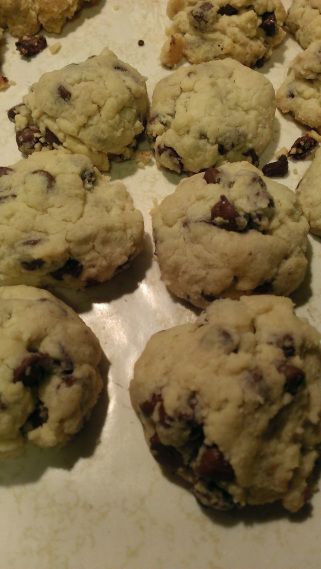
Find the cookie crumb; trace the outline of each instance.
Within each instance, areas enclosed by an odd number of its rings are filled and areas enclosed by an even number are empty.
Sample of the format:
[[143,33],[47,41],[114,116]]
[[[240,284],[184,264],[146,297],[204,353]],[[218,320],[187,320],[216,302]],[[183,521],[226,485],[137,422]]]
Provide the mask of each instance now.
[[60,42],[57,42],[49,46],[49,50],[53,56],[54,55],[56,54],[61,50],[62,44]]
[[295,160],[303,160],[312,154],[318,144],[317,140],[308,133],[300,137],[295,141],[290,150],[288,155]]
[[18,40],[15,44],[17,49],[23,57],[29,58],[34,56],[38,54],[42,51],[47,47],[47,42],[46,38],[42,35],[36,36],[25,36]]

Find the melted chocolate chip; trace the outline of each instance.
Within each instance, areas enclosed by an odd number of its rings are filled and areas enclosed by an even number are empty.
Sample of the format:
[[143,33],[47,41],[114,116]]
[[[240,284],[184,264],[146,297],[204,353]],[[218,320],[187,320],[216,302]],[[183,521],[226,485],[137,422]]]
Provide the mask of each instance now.
[[266,12],[260,17],[262,18],[262,22],[260,27],[263,29],[267,36],[271,37],[275,35],[277,30],[277,26],[276,17],[274,12]]
[[250,149],[243,153],[243,156],[248,157],[251,159],[251,163],[255,166],[258,166],[259,164],[259,159],[254,149]]
[[65,101],[67,102],[71,99],[71,95],[70,91],[67,90],[63,85],[59,85],[58,89],[58,93],[61,98]]
[[48,172],[49,171],[39,169],[32,172],[32,174],[38,174],[46,178],[47,188],[50,189],[52,188],[55,183],[56,180],[54,176]]
[[178,169],[180,173],[182,172],[183,168],[183,163],[182,159],[178,154],[174,148],[163,145],[160,145],[157,149],[157,151],[160,157],[163,153],[166,153],[170,159],[174,162],[174,164]]
[[80,175],[81,178],[83,182],[85,189],[88,190],[92,189],[96,182],[97,177],[94,169],[87,169],[83,171],[82,171]]
[[218,151],[220,155],[224,155],[228,152],[227,151],[224,145],[219,143],[218,146]]
[[13,169],[9,167],[0,167],[0,177],[3,176],[10,174],[12,171],[13,173]]
[[33,412],[28,418],[27,423],[31,428],[31,429],[35,429],[43,425],[43,424],[47,422],[48,418],[48,408],[41,402],[40,401],[36,408]]
[[75,278],[79,277],[83,269],[83,265],[76,259],[72,258],[69,258],[63,266],[56,270],[51,272],[50,275],[55,279],[61,281],[67,275],[69,275],[75,277]]
[[44,136],[46,141],[49,145],[61,145],[61,143],[57,136],[49,129],[47,128],[46,127]]
[[47,47],[47,42],[45,37],[41,35],[36,36],[25,36],[17,41],[15,44],[17,49],[23,57],[32,57],[36,55],[42,51]]
[[21,363],[14,371],[13,382],[21,382],[27,387],[31,387],[38,384],[40,382],[45,378],[50,368],[52,361],[47,354],[39,353],[31,353],[23,359]]
[[140,408],[143,413],[146,417],[150,417],[153,413],[157,403],[162,402],[162,398],[160,394],[157,394],[153,393],[152,397],[148,400],[144,401],[140,406]]
[[294,340],[292,336],[287,334],[278,342],[279,347],[281,348],[285,356],[285,357],[289,358],[294,356],[296,354],[296,350]]
[[30,271],[34,271],[42,267],[45,263],[46,262],[42,259],[33,259],[29,261],[21,261],[21,265],[25,270]]
[[223,454],[217,446],[215,445],[209,447],[205,446],[201,454],[200,461],[196,468],[196,471],[199,476],[203,478],[208,478],[213,480],[230,481],[234,480],[234,473],[233,469],[231,465],[225,458]]
[[209,22],[208,13],[213,7],[210,2],[205,2],[199,6],[195,9],[191,11],[191,15],[193,19],[198,26],[206,25]]
[[209,167],[204,173],[204,178],[207,184],[215,184],[220,182],[220,172],[217,168],[213,167]]
[[223,219],[226,223],[222,224],[222,228],[229,230],[238,230],[236,220],[238,216],[237,210],[234,207],[229,201],[225,195],[220,195],[220,201],[213,206],[211,210],[211,221],[214,225],[218,224],[214,221],[218,218]]
[[162,465],[172,471],[176,471],[179,467],[183,465],[182,455],[172,446],[168,445],[164,445],[161,443],[157,434],[155,434],[150,440],[150,445],[151,451],[155,459]]
[[277,161],[269,163],[263,166],[262,169],[263,174],[268,177],[280,177],[285,176],[288,172],[288,161],[287,157],[284,154],[279,157]]
[[289,156],[295,160],[302,160],[309,156],[316,147],[318,143],[315,139],[308,134],[298,138],[294,143],[291,148],[289,152]]
[[236,8],[229,4],[227,4],[219,8],[218,12],[220,15],[224,15],[231,16],[238,14],[238,10]]
[[40,130],[35,126],[31,126],[25,128],[22,130],[16,132],[16,140],[19,150],[24,154],[30,154],[33,150],[35,146],[39,142],[39,138],[41,135]]
[[278,369],[285,377],[285,382],[284,387],[285,391],[291,394],[291,395],[295,395],[304,382],[305,378],[305,374],[303,370],[293,365],[286,363],[281,365]]
[[14,106],[7,111],[7,115],[9,119],[11,122],[15,122],[15,118],[18,113],[19,115],[19,107],[20,109],[25,105],[21,104],[19,104]]

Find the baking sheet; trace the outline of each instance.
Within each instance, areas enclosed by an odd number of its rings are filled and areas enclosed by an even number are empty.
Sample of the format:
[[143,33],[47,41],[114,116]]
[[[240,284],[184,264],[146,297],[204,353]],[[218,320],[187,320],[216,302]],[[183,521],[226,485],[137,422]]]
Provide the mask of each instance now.
[[[291,517],[274,507],[241,513],[208,513],[200,507],[190,493],[164,476],[148,451],[140,425],[130,406],[128,387],[135,361],[152,333],[179,323],[194,320],[195,313],[169,295],[160,279],[158,267],[153,257],[149,211],[155,199],[160,199],[174,190],[180,177],[158,170],[153,162],[141,169],[132,161],[113,166],[111,176],[124,180],[137,206],[143,211],[146,225],[146,245],[144,253],[129,271],[118,276],[110,283],[82,295],[70,295],[68,300],[97,335],[110,363],[108,385],[90,422],[71,444],[63,449],[46,451],[29,447],[21,458],[1,462],[0,472],[0,519],[0,569],[103,569],[271,569],[317,569],[320,565],[320,548],[321,492],[313,497],[311,510]],[[95,8],[85,11],[67,27],[59,38],[63,48],[54,56],[47,49],[30,62],[21,59],[9,37],[4,52],[4,73],[17,84],[0,95],[0,119],[1,165],[10,165],[20,158],[14,139],[13,125],[6,119],[6,110],[20,101],[27,89],[43,72],[58,68],[68,63],[81,61],[109,46],[118,56],[134,66],[147,77],[150,95],[156,82],[168,72],[159,65],[159,54],[166,22],[166,0],[107,0]],[[304,286],[295,294],[299,315],[307,317],[321,331],[321,294],[320,264],[321,246],[316,238],[311,238],[311,269]],[[288,37],[260,72],[267,74],[276,88],[285,75],[287,64],[301,48]],[[262,159],[262,164],[273,158],[274,152],[284,146],[289,147],[303,131],[290,119],[285,119],[277,113],[274,138]],[[285,182],[293,190],[309,162],[292,163]],[[57,37],[47,36],[49,45],[57,42]],[[137,45],[140,38],[146,43],[142,48]]]

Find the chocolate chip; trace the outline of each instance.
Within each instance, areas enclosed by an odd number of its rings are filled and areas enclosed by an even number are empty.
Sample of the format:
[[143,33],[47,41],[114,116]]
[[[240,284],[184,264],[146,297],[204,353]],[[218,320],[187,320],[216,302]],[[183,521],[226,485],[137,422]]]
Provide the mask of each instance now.
[[265,59],[263,56],[262,58],[258,58],[254,64],[253,63],[253,68],[259,68],[263,67],[263,66],[265,63]]
[[260,26],[263,29],[267,36],[271,37],[275,35],[277,30],[277,26],[276,17],[274,12],[266,12],[260,17],[262,18],[262,22]]
[[231,465],[225,458],[223,454],[217,446],[218,445],[213,445],[210,447],[205,446],[201,452],[200,460],[195,470],[200,477],[205,478],[209,478],[213,480],[230,481],[234,480],[234,471]]
[[204,178],[207,184],[215,184],[220,182],[220,172],[217,168],[213,167],[209,167],[204,173]]
[[229,230],[237,230],[238,228],[236,221],[238,214],[237,210],[234,207],[229,201],[225,195],[220,195],[220,201],[213,206],[211,210],[211,222],[215,225],[217,224],[215,220],[218,218],[223,219],[225,223],[221,224],[223,228]]
[[144,40],[140,39],[139,41],[138,39],[138,46],[144,46],[145,44]]
[[68,101],[71,99],[71,95],[70,91],[67,90],[63,85],[59,85],[58,90],[59,95],[63,100],[67,102]]
[[255,288],[253,292],[256,294],[267,294],[272,292],[273,290],[273,286],[271,282],[269,281],[265,281],[259,285]]
[[81,178],[83,182],[84,186],[86,190],[91,190],[95,184],[96,182],[97,177],[96,173],[94,169],[87,169],[83,171],[82,171],[80,175]]
[[36,408],[33,412],[28,418],[27,423],[27,432],[30,425],[31,429],[35,429],[41,426],[48,421],[48,408],[41,402],[39,402]]
[[268,177],[280,177],[285,176],[288,172],[288,160],[286,156],[287,155],[282,154],[278,159],[277,161],[269,163],[263,166],[262,169],[263,174]]
[[166,153],[171,160],[172,160],[179,171],[181,173],[183,169],[183,163],[182,159],[179,155],[174,148],[166,146],[167,145],[160,145],[157,149],[157,151],[160,157],[163,153]]
[[17,49],[23,57],[32,57],[36,55],[42,51],[47,47],[47,42],[45,37],[41,35],[36,36],[25,36],[17,41],[15,44]]
[[293,90],[289,89],[287,94],[287,98],[293,99],[294,97],[295,99],[295,92],[294,94]]
[[33,150],[35,146],[39,141],[41,134],[38,128],[34,126],[30,126],[25,128],[22,130],[16,132],[16,140],[19,150],[24,154],[30,154]]
[[220,15],[224,15],[231,16],[238,14],[238,10],[236,8],[229,4],[227,4],[219,8],[218,12]]
[[292,357],[296,354],[296,350],[294,340],[292,336],[288,334],[279,340],[278,345],[282,350],[286,358]]
[[55,145],[53,144],[60,145],[61,145],[61,143],[57,136],[49,129],[47,128],[46,127],[44,136],[46,141],[49,145]]
[[56,270],[51,272],[50,275],[55,279],[61,281],[67,274],[76,278],[79,277],[82,272],[83,268],[83,266],[78,260],[73,258],[69,258],[63,266]]
[[218,151],[220,155],[224,155],[228,152],[227,151],[224,145],[219,143],[218,146]]
[[286,363],[281,365],[278,369],[285,377],[285,382],[284,387],[285,391],[291,394],[291,395],[295,395],[303,383],[305,379],[305,375],[304,371],[300,368],[296,367],[296,366]]
[[119,70],[117,71],[125,72],[129,70],[123,66],[122,66],[118,64],[117,64],[113,66],[114,70]]
[[209,19],[208,17],[208,13],[213,7],[213,5],[209,2],[205,2],[199,6],[195,9],[191,11],[191,15],[193,19],[198,26],[202,26],[208,24]]
[[22,382],[26,387],[31,387],[37,384],[43,380],[47,374],[50,368],[50,365],[52,361],[47,354],[41,353],[31,353],[24,358],[19,366],[14,370],[13,379],[14,383],[18,382]]
[[158,403],[162,401],[162,395],[153,393],[152,397],[148,400],[144,401],[141,405],[140,403],[140,408],[143,413],[146,417],[150,417],[153,413],[157,404]]
[[0,177],[3,176],[10,174],[12,171],[13,173],[13,169],[8,167],[0,167]]
[[295,160],[302,160],[309,156],[318,144],[316,140],[308,134],[306,134],[297,139],[292,146],[289,152],[289,156]]
[[55,183],[56,180],[54,176],[48,172],[49,171],[39,169],[32,172],[32,174],[38,174],[46,178],[47,188],[50,189],[52,188]]
[[250,149],[243,153],[243,156],[248,157],[251,159],[251,163],[255,166],[258,166],[259,164],[259,159],[254,149]]
[[150,445],[151,451],[155,459],[162,465],[172,471],[176,471],[179,467],[183,465],[182,455],[172,446],[168,445],[164,445],[161,443],[157,434],[155,434],[150,440]]
[[42,259],[32,259],[34,260],[26,261],[21,261],[21,265],[25,270],[30,271],[34,271],[42,267],[45,263],[46,262]]
[[18,113],[19,115],[19,108],[21,108],[25,105],[21,104],[19,104],[14,106],[7,111],[7,115],[9,119],[11,122],[15,122],[15,118]]

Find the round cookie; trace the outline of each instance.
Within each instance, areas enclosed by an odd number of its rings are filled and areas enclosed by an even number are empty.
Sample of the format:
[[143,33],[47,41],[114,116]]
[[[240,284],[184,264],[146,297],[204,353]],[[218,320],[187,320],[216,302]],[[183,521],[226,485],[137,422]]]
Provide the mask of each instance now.
[[4,27],[8,27],[11,34],[18,37],[36,34],[42,26],[46,31],[53,33],[60,33],[67,20],[71,19],[78,10],[84,6],[91,6],[97,3],[98,0],[7,0],[1,0],[0,7],[0,24]]
[[24,155],[47,148],[55,148],[60,145],[73,152],[87,155],[99,169],[107,171],[109,167],[109,157],[128,158],[132,155],[137,136],[143,131],[148,108],[148,101],[145,80],[134,68],[122,62],[110,50],[106,49],[99,55],[91,57],[86,61],[78,64],[71,64],[61,69],[46,73],[31,87],[29,93],[23,98],[23,104],[14,107],[8,111],[9,118],[15,122],[17,145]]
[[126,267],[128,262],[136,256],[143,246],[144,230],[142,214],[134,208],[133,202],[124,185],[118,181],[111,182],[108,177],[102,175],[85,155],[71,154],[61,149],[34,154],[12,166],[0,168],[0,285],[19,284],[50,286],[63,286],[80,288],[89,284],[103,282],[109,279],[119,270]]
[[102,381],[98,368],[103,354],[96,338],[74,311],[46,291],[26,286],[0,287],[0,457],[15,452],[28,440],[41,447],[50,447],[67,442],[81,427],[95,405],[102,387]]
[[291,2],[286,20],[286,26],[290,32],[294,35],[296,39],[303,48],[307,48],[311,42],[321,39],[321,10],[319,0],[292,0]]
[[321,236],[321,202],[320,198],[321,186],[320,182],[321,180],[321,148],[319,148],[316,153],[314,158],[310,166],[304,175],[298,186],[297,190],[298,200],[307,219],[310,225],[310,231],[315,234]]
[[219,58],[231,57],[248,66],[260,65],[271,56],[274,47],[281,43],[285,36],[283,26],[286,15],[284,8],[279,0],[232,0],[228,3],[224,0],[168,0],[167,13],[173,24],[167,31],[168,38],[162,49],[161,60],[164,65],[171,67],[176,64],[184,57],[191,63],[199,63]]
[[321,132],[321,62],[320,58],[321,44],[321,39],[311,43],[305,51],[296,56],[290,65],[286,79],[279,88],[276,94],[277,106],[283,113],[291,113],[296,120]]
[[280,501],[287,510],[297,512],[309,498],[311,489],[310,477],[319,454],[318,447],[321,441],[321,367],[320,336],[314,328],[294,314],[292,302],[288,299],[270,296],[242,297],[239,301],[227,299],[214,302],[196,322],[185,324],[157,333],[150,339],[135,366],[134,378],[130,386],[132,404],[142,423],[146,439],[154,456],[162,465],[187,481],[198,499],[203,505],[219,509],[263,504]]
[[306,256],[308,224],[297,202],[295,194],[286,187],[262,175],[260,171],[246,162],[221,165],[181,181],[174,192],[153,209],[152,215],[155,249],[163,280],[171,292],[197,306],[204,307],[217,297],[236,297],[254,292],[272,292],[279,295],[288,295],[299,286],[303,279],[307,268]]
[[183,67],[163,79],[156,85],[152,99],[151,114],[147,133],[154,139],[157,164],[180,173],[185,171],[194,173],[227,160],[232,161],[246,159],[256,164],[259,156],[272,138],[273,123],[275,111],[275,97],[273,88],[269,80],[259,73],[250,69],[231,59],[219,60],[192,66]]

